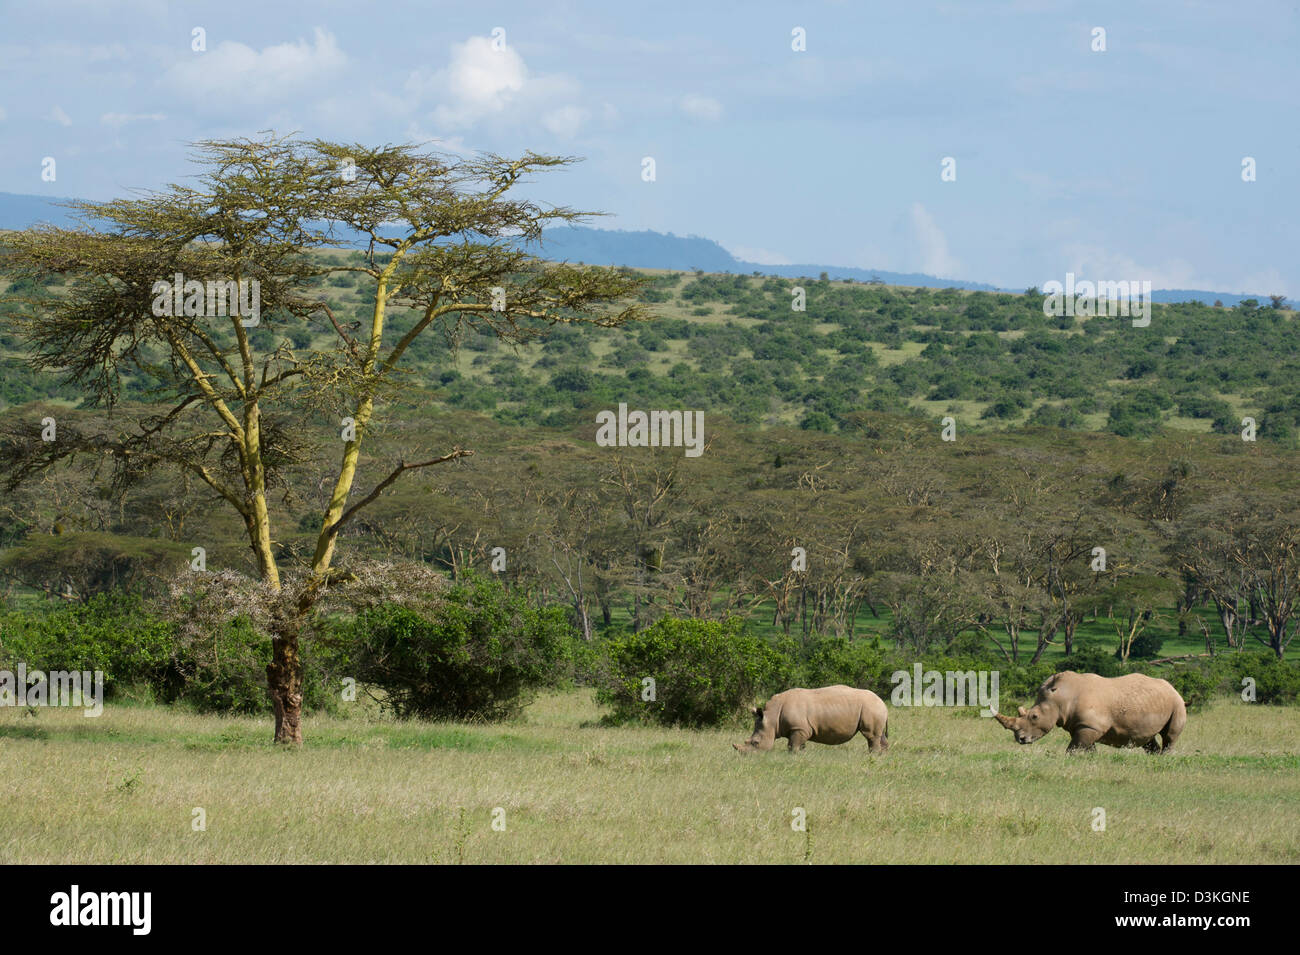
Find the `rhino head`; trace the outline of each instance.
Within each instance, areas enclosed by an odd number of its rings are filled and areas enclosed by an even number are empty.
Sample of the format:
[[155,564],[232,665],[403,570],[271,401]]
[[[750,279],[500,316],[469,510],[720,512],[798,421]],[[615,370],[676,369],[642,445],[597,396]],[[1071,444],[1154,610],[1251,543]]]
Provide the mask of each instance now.
[[1058,718],[1057,706],[1049,701],[1040,701],[1028,710],[1022,706],[1018,708],[1018,716],[1014,718],[995,713],[995,717],[1000,724],[1013,732],[1018,743],[1027,745],[1032,743],[1043,736],[1055,726]]
[[773,748],[775,740],[775,727],[774,723],[765,718],[764,708],[760,706],[755,706],[750,709],[754,717],[754,726],[752,736],[742,743],[733,743],[733,747],[739,752],[746,753],[757,751],[768,751]]

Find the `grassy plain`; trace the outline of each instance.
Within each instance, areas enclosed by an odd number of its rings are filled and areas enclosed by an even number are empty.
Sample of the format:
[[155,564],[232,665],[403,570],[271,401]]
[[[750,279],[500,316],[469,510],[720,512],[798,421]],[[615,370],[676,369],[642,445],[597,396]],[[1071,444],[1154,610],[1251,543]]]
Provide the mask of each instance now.
[[[973,710],[892,709],[889,754],[872,758],[862,738],[837,748],[810,744],[806,753],[739,756],[729,746],[745,729],[698,731],[595,725],[601,712],[585,689],[543,696],[514,724],[480,725],[392,722],[358,702],[351,718],[311,716],[301,751],[273,749],[269,719],[206,716],[170,707],[111,705],[95,720],[69,710],[0,709],[0,862],[7,863],[1041,863],[1300,863],[1300,709],[1219,702],[1193,714],[1174,756],[1114,750],[1067,758],[1061,730],[1026,748]],[[806,833],[792,829],[796,808],[806,813]],[[1105,809],[1105,831],[1094,830],[1098,809]],[[201,807],[207,831],[194,828]]]

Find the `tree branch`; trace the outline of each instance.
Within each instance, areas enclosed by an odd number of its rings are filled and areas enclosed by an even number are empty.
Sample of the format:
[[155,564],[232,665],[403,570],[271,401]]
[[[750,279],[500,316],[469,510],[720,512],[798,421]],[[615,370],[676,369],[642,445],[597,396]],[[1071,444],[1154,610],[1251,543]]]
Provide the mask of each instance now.
[[406,471],[435,465],[459,458],[473,455],[475,451],[458,448],[441,457],[413,464],[401,463],[363,499],[350,507],[334,523],[322,530],[322,537],[335,536],[343,525],[347,522],[360,510],[375,500]]

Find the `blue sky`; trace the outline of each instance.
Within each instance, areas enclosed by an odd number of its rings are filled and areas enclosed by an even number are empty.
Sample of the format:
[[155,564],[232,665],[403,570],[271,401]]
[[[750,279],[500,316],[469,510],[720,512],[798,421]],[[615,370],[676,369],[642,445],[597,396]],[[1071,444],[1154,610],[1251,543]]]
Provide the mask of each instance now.
[[[442,149],[553,152],[587,159],[530,187],[539,199],[614,213],[595,225],[708,236],[742,258],[769,263],[823,263],[926,273],[1020,288],[1075,274],[1092,279],[1150,279],[1155,286],[1300,295],[1300,68],[1300,2],[1009,2],[687,3],[242,2],[4,1],[0,13],[0,191],[103,199],[181,179],[188,173],[186,142],[268,130],[371,143],[436,140]],[[940,181],[942,158],[956,159],[957,181]],[[41,181],[41,161],[56,158],[57,181]],[[1242,158],[1254,157],[1257,181],[1242,182]],[[645,156],[656,159],[656,181],[640,178]],[[1091,50],[1095,27],[1106,29],[1106,52]],[[191,50],[195,27],[206,32],[206,52]],[[806,31],[806,51],[790,48],[795,27]],[[504,29],[505,50],[492,49],[492,30]]]

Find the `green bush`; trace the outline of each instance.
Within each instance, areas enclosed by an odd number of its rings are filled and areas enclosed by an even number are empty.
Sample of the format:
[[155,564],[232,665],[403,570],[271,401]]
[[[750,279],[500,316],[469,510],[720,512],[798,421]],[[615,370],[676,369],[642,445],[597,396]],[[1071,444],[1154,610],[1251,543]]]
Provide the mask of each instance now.
[[916,664],[920,663],[924,671],[963,673],[970,671],[998,671],[998,695],[1010,699],[1032,699],[1043,682],[1054,672],[1051,665],[1044,662],[1011,664],[982,652],[968,652],[920,655],[883,649],[876,639],[851,641],[841,638],[819,638],[804,649],[799,672],[801,684],[810,687],[843,684],[869,689],[888,702],[896,686],[892,676],[899,671],[907,672],[909,680]]
[[[778,651],[762,639],[747,632],[744,621],[734,617],[719,621],[665,618],[639,633],[614,637],[605,643],[605,661],[597,680],[597,701],[614,709],[607,722],[650,721],[672,726],[697,727],[722,725],[739,718],[757,698],[778,689],[785,689],[793,670],[790,653]],[[654,679],[654,700],[643,700],[646,679]]]
[[1243,680],[1249,678],[1255,681],[1255,703],[1283,705],[1294,704],[1300,696],[1300,669],[1293,664],[1278,660],[1271,651],[1261,650],[1254,653],[1239,653],[1217,658],[1228,662],[1229,678],[1219,688],[1224,692],[1238,697],[1243,690]]
[[1189,708],[1199,706],[1205,703],[1214,695],[1217,688],[1216,683],[1202,668],[1192,666],[1179,668],[1166,674],[1151,674],[1168,680],[1183,699]]
[[202,711],[249,714],[271,710],[265,668],[272,658],[269,638],[257,632],[247,619],[239,618],[212,634],[206,635],[201,645],[193,643],[177,655],[177,664],[183,675],[183,687],[178,696]]
[[[270,658],[270,641],[243,619],[236,620],[199,641],[178,641],[175,625],[149,613],[140,597],[106,593],[81,604],[64,605],[44,612],[10,612],[0,617],[0,668],[13,671],[21,661],[29,669],[103,671],[106,699],[129,688],[162,703],[185,702],[203,711],[251,713],[270,712],[265,670]],[[304,642],[304,706],[310,710],[325,706],[335,697],[328,691],[320,649]]]
[[805,646],[800,663],[798,682],[803,686],[812,688],[840,684],[871,690],[887,701],[893,687],[890,678],[892,673],[905,667],[898,658],[882,649],[878,638],[853,640],[841,637],[824,637],[812,641]]
[[9,612],[0,617],[0,668],[14,671],[23,662],[28,670],[103,671],[106,697],[126,685],[148,683],[161,698],[175,697],[182,680],[175,667],[173,627],[146,613],[139,597],[108,593],[93,596],[85,604],[65,604],[47,611]]
[[499,581],[471,573],[449,589],[434,618],[402,606],[386,605],[364,612],[340,629],[341,641],[358,681],[384,690],[386,706],[402,717],[497,720],[514,716],[531,701],[537,688],[558,685],[571,678],[575,662],[573,637],[563,607],[531,608],[522,595],[508,591]]
[[[237,618],[211,634],[205,634],[201,642],[188,642],[176,649],[173,656],[174,666],[180,678],[176,691],[163,699],[187,702],[203,712],[254,714],[272,712],[267,685],[266,668],[271,659],[270,636],[256,629],[248,618]],[[340,684],[332,678],[334,656],[331,648],[314,639],[310,632],[305,632],[299,646],[303,667],[303,706],[306,711],[334,711],[341,702]]]
[[1059,661],[1056,668],[1058,672],[1068,670],[1093,673],[1106,677],[1114,677],[1126,672],[1125,667],[1118,661],[1117,656],[1095,647],[1088,647],[1077,650],[1072,654]]
[[[1039,688],[1055,671],[1050,663],[1041,662],[1030,664],[1026,663],[1008,664],[1004,662],[996,666],[999,672],[999,695],[1003,700],[1016,699],[1032,700],[1036,698]],[[944,668],[958,670],[980,669],[981,662],[977,659],[962,658],[950,661]],[[1014,709],[1005,703],[1001,703],[1002,709]],[[983,665],[986,669],[990,664],[984,661]]]
[[[1148,631],[1141,634],[1134,639],[1130,647],[1130,659],[1138,660],[1154,658],[1158,655],[1164,639],[1158,634]],[[1114,656],[1120,660],[1120,649],[1116,649]]]
[[1149,671],[1153,675],[1167,679],[1180,693],[1189,706],[1202,704],[1215,695],[1239,699],[1245,687],[1242,681],[1249,679],[1254,681],[1255,704],[1290,705],[1300,699],[1300,668],[1293,663],[1279,661],[1271,651],[1263,650],[1256,652],[1228,652],[1211,658],[1181,663],[1169,669],[1155,668]]

